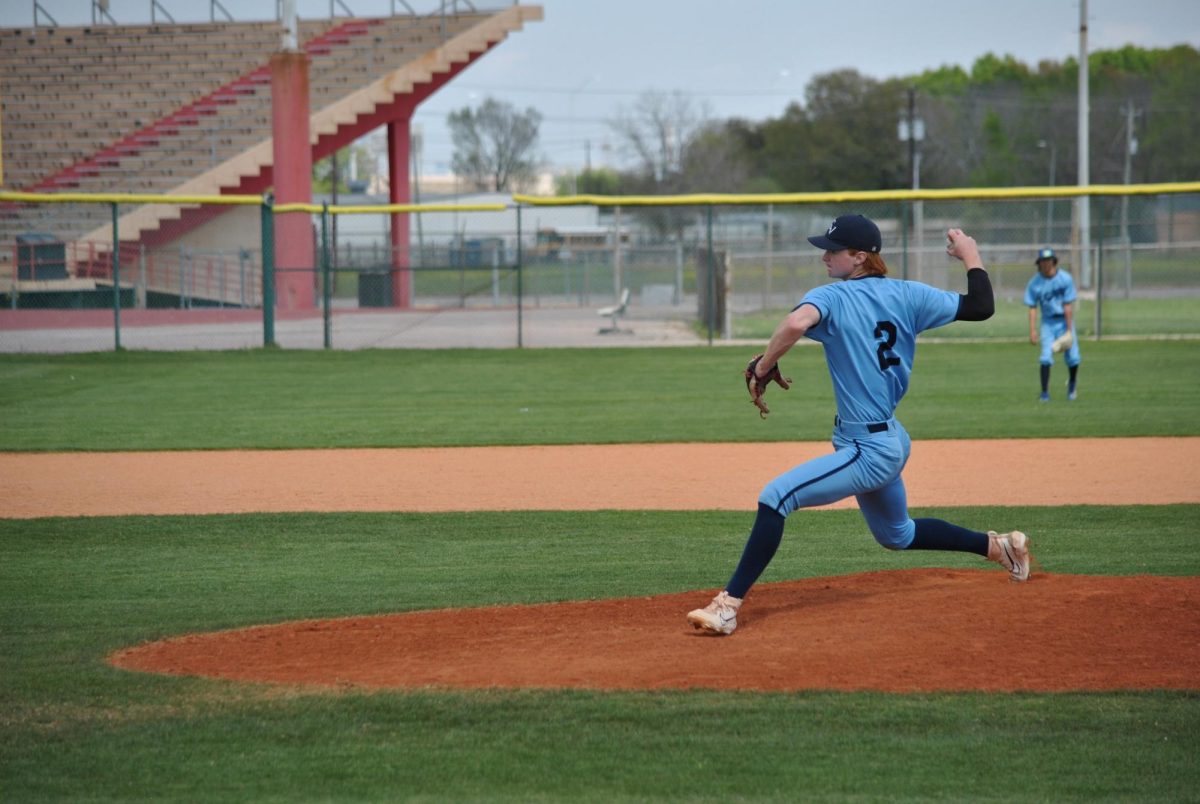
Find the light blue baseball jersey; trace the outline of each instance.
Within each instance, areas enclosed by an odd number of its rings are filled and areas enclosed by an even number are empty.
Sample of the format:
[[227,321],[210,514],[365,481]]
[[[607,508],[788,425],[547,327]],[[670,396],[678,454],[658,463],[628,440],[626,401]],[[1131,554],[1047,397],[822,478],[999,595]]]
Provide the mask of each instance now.
[[806,294],[797,307],[807,304],[815,306],[821,315],[821,321],[807,332],[806,337],[823,344],[827,364],[833,383],[838,415],[847,422],[881,422],[890,419],[908,387],[915,351],[916,337],[920,332],[948,324],[955,320],[960,300],[959,294],[934,288],[918,282],[869,276],[817,287]]
[[1042,318],[1061,318],[1065,315],[1063,305],[1076,301],[1076,289],[1071,275],[1060,268],[1055,275],[1047,280],[1039,271],[1030,280],[1025,290],[1024,303],[1029,307],[1040,307]]

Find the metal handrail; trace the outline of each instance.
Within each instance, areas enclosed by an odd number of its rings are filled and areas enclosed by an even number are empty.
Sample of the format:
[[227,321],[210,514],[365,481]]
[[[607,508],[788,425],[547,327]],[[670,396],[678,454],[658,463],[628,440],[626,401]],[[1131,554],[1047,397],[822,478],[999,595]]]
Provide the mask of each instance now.
[[228,10],[217,0],[210,0],[210,21],[216,22],[216,9],[219,8],[229,22],[234,22],[235,20]]
[[[108,0],[92,0],[92,22],[94,26],[105,19],[112,25],[118,24],[108,11]],[[99,17],[96,13],[99,12]]]
[[50,20],[51,24],[55,27],[59,27],[57,21],[40,4],[37,0],[34,0],[33,5],[33,24],[35,28],[38,26],[38,18],[39,12]]
[[157,0],[151,0],[150,13],[151,11],[151,23],[154,24],[157,22],[155,15],[156,9],[168,18],[167,19],[174,25],[176,21],[166,8]]

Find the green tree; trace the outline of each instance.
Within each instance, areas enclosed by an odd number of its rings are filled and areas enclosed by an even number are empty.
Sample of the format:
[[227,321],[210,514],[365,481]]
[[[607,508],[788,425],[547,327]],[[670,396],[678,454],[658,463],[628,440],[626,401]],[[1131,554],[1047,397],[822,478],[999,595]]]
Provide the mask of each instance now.
[[742,155],[740,161],[746,170],[742,185],[771,186],[783,192],[794,192],[905,187],[907,172],[904,154],[896,136],[896,124],[904,98],[900,83],[895,81],[880,82],[849,69],[815,76],[806,89],[806,106],[796,102],[789,104],[781,117],[754,124],[739,122],[724,129]]
[[1200,52],[1186,45],[1159,52],[1154,72],[1155,78],[1148,101],[1143,110],[1138,159],[1143,166],[1141,173],[1142,180],[1151,182],[1195,180],[1200,176],[1200,78]]
[[[708,148],[718,139],[742,172],[732,174],[743,190],[762,188],[784,192],[908,187],[908,148],[896,137],[896,124],[907,111],[907,89],[914,86],[917,115],[925,122],[925,138],[921,145],[921,185],[927,187],[1046,185],[1053,159],[1055,185],[1077,182],[1077,62],[1072,58],[1042,61],[1032,68],[1011,56],[987,53],[966,68],[949,64],[916,76],[879,81],[846,69],[814,76],[806,88],[804,100],[790,103],[780,116],[761,121],[729,120],[714,126],[700,126]],[[1132,162],[1132,181],[1193,181],[1200,173],[1200,51],[1188,44],[1167,49],[1144,49],[1131,46],[1089,54],[1091,180],[1095,183],[1121,183],[1125,177],[1127,107],[1135,109],[1135,135],[1140,146]],[[647,192],[677,192],[689,186],[702,191],[682,178],[666,187],[661,181],[639,179]],[[655,176],[672,176],[672,171],[657,170]]]
[[1017,160],[1013,152],[1012,145],[999,115],[993,110],[986,113],[982,127],[984,156],[971,174],[972,185],[989,187],[1012,186],[1017,175]]
[[768,178],[784,192],[800,192],[812,185],[812,175],[810,171],[811,159],[807,151],[810,128],[810,122],[801,105],[795,101],[787,106],[782,116],[768,121],[760,126],[757,141],[748,143],[758,151],[754,161],[757,176]]
[[970,76],[972,85],[983,86],[994,84],[1007,84],[1022,85],[1030,78],[1030,71],[1028,66],[1009,55],[1001,57],[988,53],[977,59],[972,68]]
[[[350,192],[351,175],[357,175],[360,181],[369,181],[375,175],[375,166],[374,159],[369,149],[362,145],[356,143],[338,150],[330,156],[313,164],[312,171],[313,192],[329,194],[333,191],[334,159],[337,163],[338,193]],[[354,170],[350,170],[353,162]]]
[[894,188],[907,186],[906,154],[897,138],[897,122],[906,102],[905,87],[897,80],[880,82],[849,69],[816,76],[806,90],[808,128],[806,146],[809,162],[805,171],[810,178],[806,190],[834,190],[868,188]]
[[563,196],[575,194],[594,195],[616,195],[622,193],[622,177],[618,172],[609,168],[593,168],[584,170],[577,174],[560,176],[555,179],[556,195]]

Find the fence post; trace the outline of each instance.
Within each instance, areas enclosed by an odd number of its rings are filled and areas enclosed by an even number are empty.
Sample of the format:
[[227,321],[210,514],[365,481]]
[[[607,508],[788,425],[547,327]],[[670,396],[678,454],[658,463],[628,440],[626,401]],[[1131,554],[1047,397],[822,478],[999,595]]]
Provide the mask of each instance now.
[[707,342],[710,347],[713,342],[713,335],[715,327],[716,295],[717,284],[716,279],[716,272],[715,255],[713,247],[713,207],[711,203],[707,207],[707,223],[706,228],[707,248],[708,281],[709,289],[708,293],[707,326]]
[[517,311],[517,348],[523,348],[523,273],[522,269],[523,257],[522,234],[522,206],[517,204],[516,211],[517,234],[516,251]]
[[262,295],[264,338],[264,347],[276,347],[274,314],[275,298],[274,277],[275,271],[274,258],[273,195],[265,194],[260,209],[260,218],[262,265]]
[[614,287],[614,298],[618,304],[623,291],[623,260],[621,238],[621,208],[618,204],[614,209],[613,277]]
[[114,329],[115,351],[121,351],[120,322],[121,294],[120,281],[119,232],[119,206],[114,201],[111,205],[112,225],[112,266],[114,294]]
[[[1103,227],[1101,227],[1097,245],[1096,278],[1096,283],[1094,319],[1094,340],[1100,341],[1102,334],[1102,317],[1103,283],[1104,245]],[[1101,220],[1103,221],[1105,202],[1101,200]]]
[[766,309],[770,306],[773,294],[772,282],[773,278],[774,236],[774,204],[767,204],[767,211],[766,267],[763,286],[763,308]]
[[239,305],[242,309],[246,307],[246,263],[248,256],[247,250],[242,247],[239,251]]
[[330,308],[331,296],[331,269],[329,227],[330,214],[328,202],[324,202],[321,217],[321,260],[323,287],[323,309],[324,349],[332,349],[331,314]]
[[680,306],[683,302],[684,274],[684,246],[681,234],[676,236],[675,245],[675,285],[673,295],[673,306]]
[[493,244],[491,252],[492,275],[491,273],[493,307],[500,307],[500,278],[499,274],[500,256],[500,249],[497,245]]
[[146,248],[145,243],[141,243],[139,247],[139,275],[136,293],[136,307],[144,310],[147,306],[147,265]]

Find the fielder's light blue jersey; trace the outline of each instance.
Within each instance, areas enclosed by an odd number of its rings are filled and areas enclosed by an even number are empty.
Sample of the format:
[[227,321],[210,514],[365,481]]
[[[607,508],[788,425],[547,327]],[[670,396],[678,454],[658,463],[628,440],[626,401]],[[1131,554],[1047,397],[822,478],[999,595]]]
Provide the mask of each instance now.
[[833,383],[838,415],[847,422],[882,422],[890,419],[907,389],[913,365],[916,337],[920,332],[948,324],[955,320],[960,300],[959,294],[934,288],[918,282],[869,276],[818,287],[808,292],[797,307],[810,303],[821,313],[821,321],[807,332],[806,337],[823,344],[827,364]]
[[1047,279],[1039,272],[1031,278],[1025,290],[1024,303],[1029,307],[1040,307],[1042,318],[1061,318],[1065,315],[1063,305],[1076,301],[1076,289],[1071,275],[1060,268],[1053,277]]

